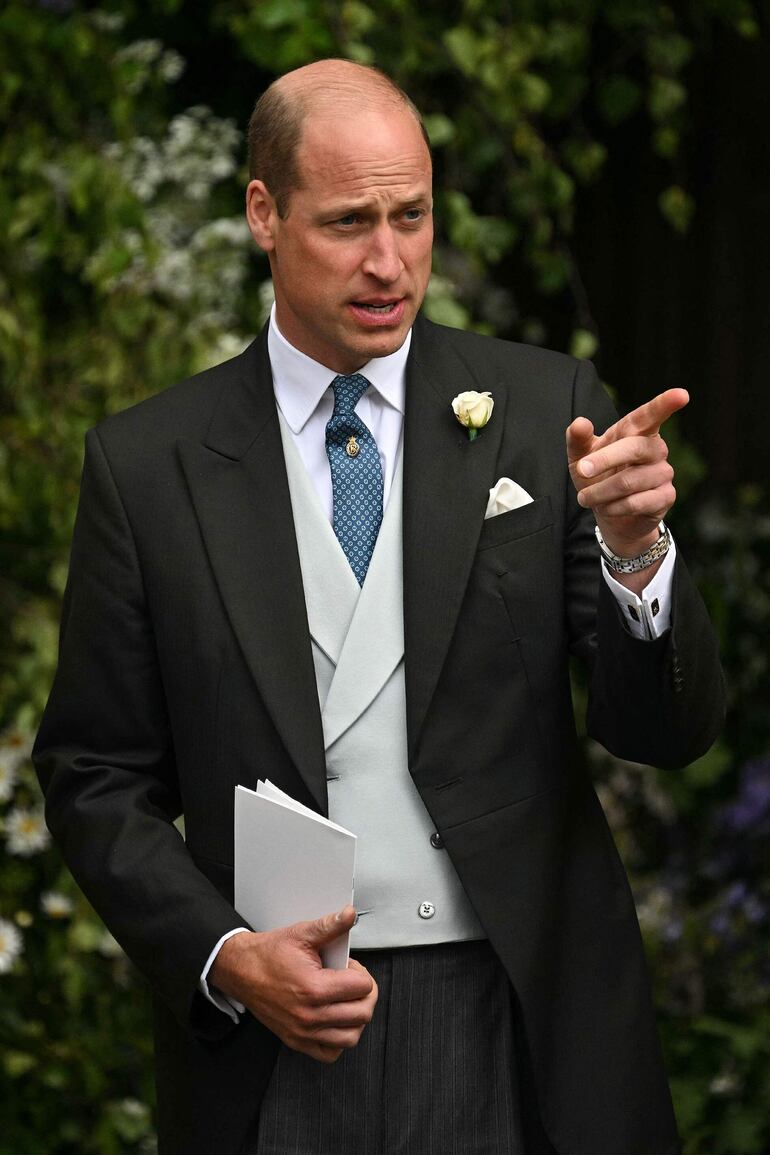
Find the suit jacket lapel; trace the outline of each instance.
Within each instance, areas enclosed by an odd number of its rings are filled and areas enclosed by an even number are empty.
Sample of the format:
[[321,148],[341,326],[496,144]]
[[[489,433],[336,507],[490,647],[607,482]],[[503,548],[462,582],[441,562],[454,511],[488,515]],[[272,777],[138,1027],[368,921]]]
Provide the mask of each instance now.
[[305,604],[287,478],[272,385],[265,331],[243,355],[241,378],[224,390],[203,445],[180,440],[178,447],[212,568],[227,612],[249,668],[287,750],[322,812],[327,808],[323,738]]
[[[420,316],[415,323],[407,371],[404,453],[404,609],[407,722],[410,758],[413,754],[447,653],[468,580],[491,486],[496,481],[495,470],[504,423],[505,392],[466,363],[448,342],[437,334]],[[495,407],[490,423],[472,443],[450,408],[453,396],[470,389],[492,391]]]

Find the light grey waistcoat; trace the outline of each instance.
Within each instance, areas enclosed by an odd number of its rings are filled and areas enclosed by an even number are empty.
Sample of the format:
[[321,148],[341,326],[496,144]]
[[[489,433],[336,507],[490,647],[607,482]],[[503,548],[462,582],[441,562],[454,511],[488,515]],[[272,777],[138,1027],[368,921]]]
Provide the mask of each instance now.
[[360,588],[324,511],[282,416],[280,423],[303,580],[325,744],[330,819],[357,834],[355,906],[365,912],[351,933],[351,946],[358,949],[421,945],[486,937],[445,850],[431,845],[434,827],[408,772],[404,664],[402,557],[402,464],[400,459],[364,586]]

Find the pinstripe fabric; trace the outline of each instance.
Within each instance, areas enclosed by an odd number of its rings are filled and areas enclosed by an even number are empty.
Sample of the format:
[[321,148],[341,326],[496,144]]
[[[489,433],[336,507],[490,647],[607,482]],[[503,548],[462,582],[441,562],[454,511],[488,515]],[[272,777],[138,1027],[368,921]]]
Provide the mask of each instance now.
[[335,1064],[326,1066],[283,1047],[264,1101],[258,1130],[240,1151],[245,1155],[523,1155],[514,1063],[510,989],[504,973],[487,941],[359,953],[359,957],[379,984],[379,999],[374,1018],[355,1050],[345,1052]]

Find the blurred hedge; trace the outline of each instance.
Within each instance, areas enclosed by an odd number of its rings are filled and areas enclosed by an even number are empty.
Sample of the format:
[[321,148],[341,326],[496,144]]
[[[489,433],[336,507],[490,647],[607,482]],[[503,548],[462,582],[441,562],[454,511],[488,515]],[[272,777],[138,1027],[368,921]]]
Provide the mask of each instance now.
[[[674,239],[688,228],[695,207],[678,163],[688,131],[688,66],[708,58],[720,36],[759,36],[760,8],[743,0],[711,0],[687,13],[652,2],[417,3],[413,1],[221,0],[213,5],[115,2],[101,9],[55,0],[34,4],[11,2],[0,11],[0,350],[0,607],[5,628],[0,637],[0,1062],[4,1071],[0,1115],[0,1155],[153,1151],[148,1020],[142,982],[70,880],[44,830],[28,749],[54,670],[57,627],[85,430],[105,415],[240,349],[257,329],[270,302],[266,265],[253,254],[240,209],[244,181],[242,132],[222,111],[237,104],[242,125],[259,90],[277,73],[320,56],[340,55],[381,65],[424,109],[436,159],[437,249],[427,310],[436,320],[534,342],[545,340],[556,307],[570,352],[601,358],[601,344],[575,254],[576,205],[602,173],[616,126],[645,117],[648,151],[668,172],[657,201]],[[770,820],[770,712],[767,705],[770,520],[756,488],[714,495],[699,454],[672,431],[680,494],[674,526],[720,629],[732,704],[726,736],[711,753],[676,776],[621,762],[589,746],[602,798],[632,876],[653,965],[660,1018],[687,1155],[758,1155],[770,1149],[770,1044],[767,837]],[[186,55],[200,61],[191,82],[184,78]]]

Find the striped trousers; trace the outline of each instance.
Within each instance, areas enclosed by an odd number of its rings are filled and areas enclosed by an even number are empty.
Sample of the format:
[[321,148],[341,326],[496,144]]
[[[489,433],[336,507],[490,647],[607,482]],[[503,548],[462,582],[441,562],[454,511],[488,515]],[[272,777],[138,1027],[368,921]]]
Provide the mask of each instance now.
[[508,979],[487,941],[358,953],[357,957],[378,982],[379,998],[374,1016],[356,1048],[344,1052],[335,1064],[326,1065],[282,1047],[258,1120],[239,1155],[545,1155],[553,1150],[544,1139],[534,1147],[524,1145],[515,1054],[511,993]]

